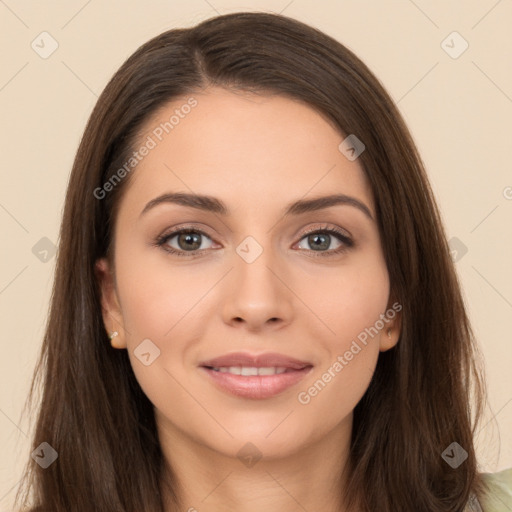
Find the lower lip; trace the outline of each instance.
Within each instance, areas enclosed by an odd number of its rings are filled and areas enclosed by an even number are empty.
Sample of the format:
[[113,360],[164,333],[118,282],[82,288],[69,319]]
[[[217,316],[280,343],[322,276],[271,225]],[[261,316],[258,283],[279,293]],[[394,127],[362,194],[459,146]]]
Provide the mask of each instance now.
[[236,396],[252,399],[264,399],[273,397],[281,393],[297,383],[304,378],[306,374],[310,372],[312,365],[301,370],[295,370],[279,374],[260,376],[245,376],[216,371],[205,367],[201,367],[220,388]]

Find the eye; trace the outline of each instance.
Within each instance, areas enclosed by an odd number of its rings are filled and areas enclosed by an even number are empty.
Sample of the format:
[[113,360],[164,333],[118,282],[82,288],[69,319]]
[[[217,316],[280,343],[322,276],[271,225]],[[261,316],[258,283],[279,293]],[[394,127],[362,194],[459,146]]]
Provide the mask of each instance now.
[[[306,240],[306,244],[312,247],[312,252],[316,252],[318,254],[311,254],[314,256],[330,256],[342,253],[343,252],[354,246],[354,242],[344,233],[342,231],[335,228],[317,228],[306,233],[301,240]],[[329,250],[333,237],[339,242],[339,247]]]
[[[209,247],[204,247],[201,238],[205,237],[211,240],[209,236],[201,230],[189,228],[184,228],[172,232],[159,237],[156,241],[156,245],[161,247],[168,252],[181,256],[195,256],[196,251],[207,249]],[[171,245],[171,240],[176,239],[174,243],[178,245],[176,246]]]

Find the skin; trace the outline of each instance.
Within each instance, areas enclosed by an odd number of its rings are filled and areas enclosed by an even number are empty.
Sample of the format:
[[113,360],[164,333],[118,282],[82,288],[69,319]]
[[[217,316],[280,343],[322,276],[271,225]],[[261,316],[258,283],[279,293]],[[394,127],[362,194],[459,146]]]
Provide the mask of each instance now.
[[[111,345],[128,352],[137,380],[154,406],[162,449],[178,481],[181,510],[286,512],[300,510],[344,511],[344,506],[334,489],[339,487],[350,444],[353,410],[365,392],[374,373],[379,353],[395,346],[399,336],[400,314],[365,345],[308,404],[300,404],[297,393],[308,390],[350,347],[353,340],[391,307],[390,283],[379,236],[372,193],[359,161],[350,161],[337,149],[344,137],[327,119],[305,104],[280,96],[260,96],[214,88],[193,96],[199,104],[138,164],[124,193],[115,225],[113,268],[105,259],[97,260],[97,273],[101,286],[106,331],[119,331]],[[237,397],[218,389],[197,367],[201,361],[239,350],[251,353],[276,352],[312,363],[313,369],[301,382],[272,399],[256,400]],[[170,191],[211,195],[223,201],[230,210],[226,216],[170,203],[161,204],[140,215],[148,201]],[[315,212],[283,216],[283,209],[291,202],[335,193],[350,195],[369,207],[373,220],[352,205],[338,205]],[[200,237],[200,257],[190,257],[191,249],[177,235],[166,244],[185,253],[183,258],[152,244],[158,236],[192,223],[208,235]],[[304,231],[338,226],[356,244],[337,255],[332,252],[344,244],[331,234],[320,251],[315,251]],[[188,99],[182,98],[166,105],[145,124],[139,136],[141,141]],[[142,340],[149,339],[162,351],[150,366],[143,365],[133,353]],[[249,264],[235,250],[248,235],[256,239],[264,252]],[[244,465],[236,454],[249,441],[263,457],[251,467]]]

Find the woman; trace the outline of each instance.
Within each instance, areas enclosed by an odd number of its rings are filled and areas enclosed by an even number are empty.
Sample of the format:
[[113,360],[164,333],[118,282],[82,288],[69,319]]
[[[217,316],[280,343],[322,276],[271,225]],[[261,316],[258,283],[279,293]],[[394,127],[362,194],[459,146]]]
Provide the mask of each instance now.
[[510,470],[496,475],[479,474],[473,441],[485,395],[478,354],[436,205],[420,158],[400,114],[376,78],[354,54],[327,35],[287,17],[261,13],[238,13],[210,19],[190,29],[171,30],[142,45],[119,69],[97,102],[76,155],[66,198],[50,317],[36,376],[43,376],[43,395],[26,482],[36,511],[138,511],[219,510],[428,511],[496,510],[511,497]]

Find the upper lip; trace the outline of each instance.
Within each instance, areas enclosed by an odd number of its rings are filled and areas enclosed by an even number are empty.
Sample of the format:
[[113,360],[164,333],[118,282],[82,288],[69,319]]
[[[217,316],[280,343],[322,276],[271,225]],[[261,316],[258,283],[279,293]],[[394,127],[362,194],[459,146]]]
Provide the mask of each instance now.
[[299,370],[313,365],[309,362],[303,361],[280,354],[276,353],[266,353],[255,355],[244,353],[231,353],[208,360],[200,363],[200,366],[217,368],[222,367],[233,367],[237,366],[250,367],[279,367]]

